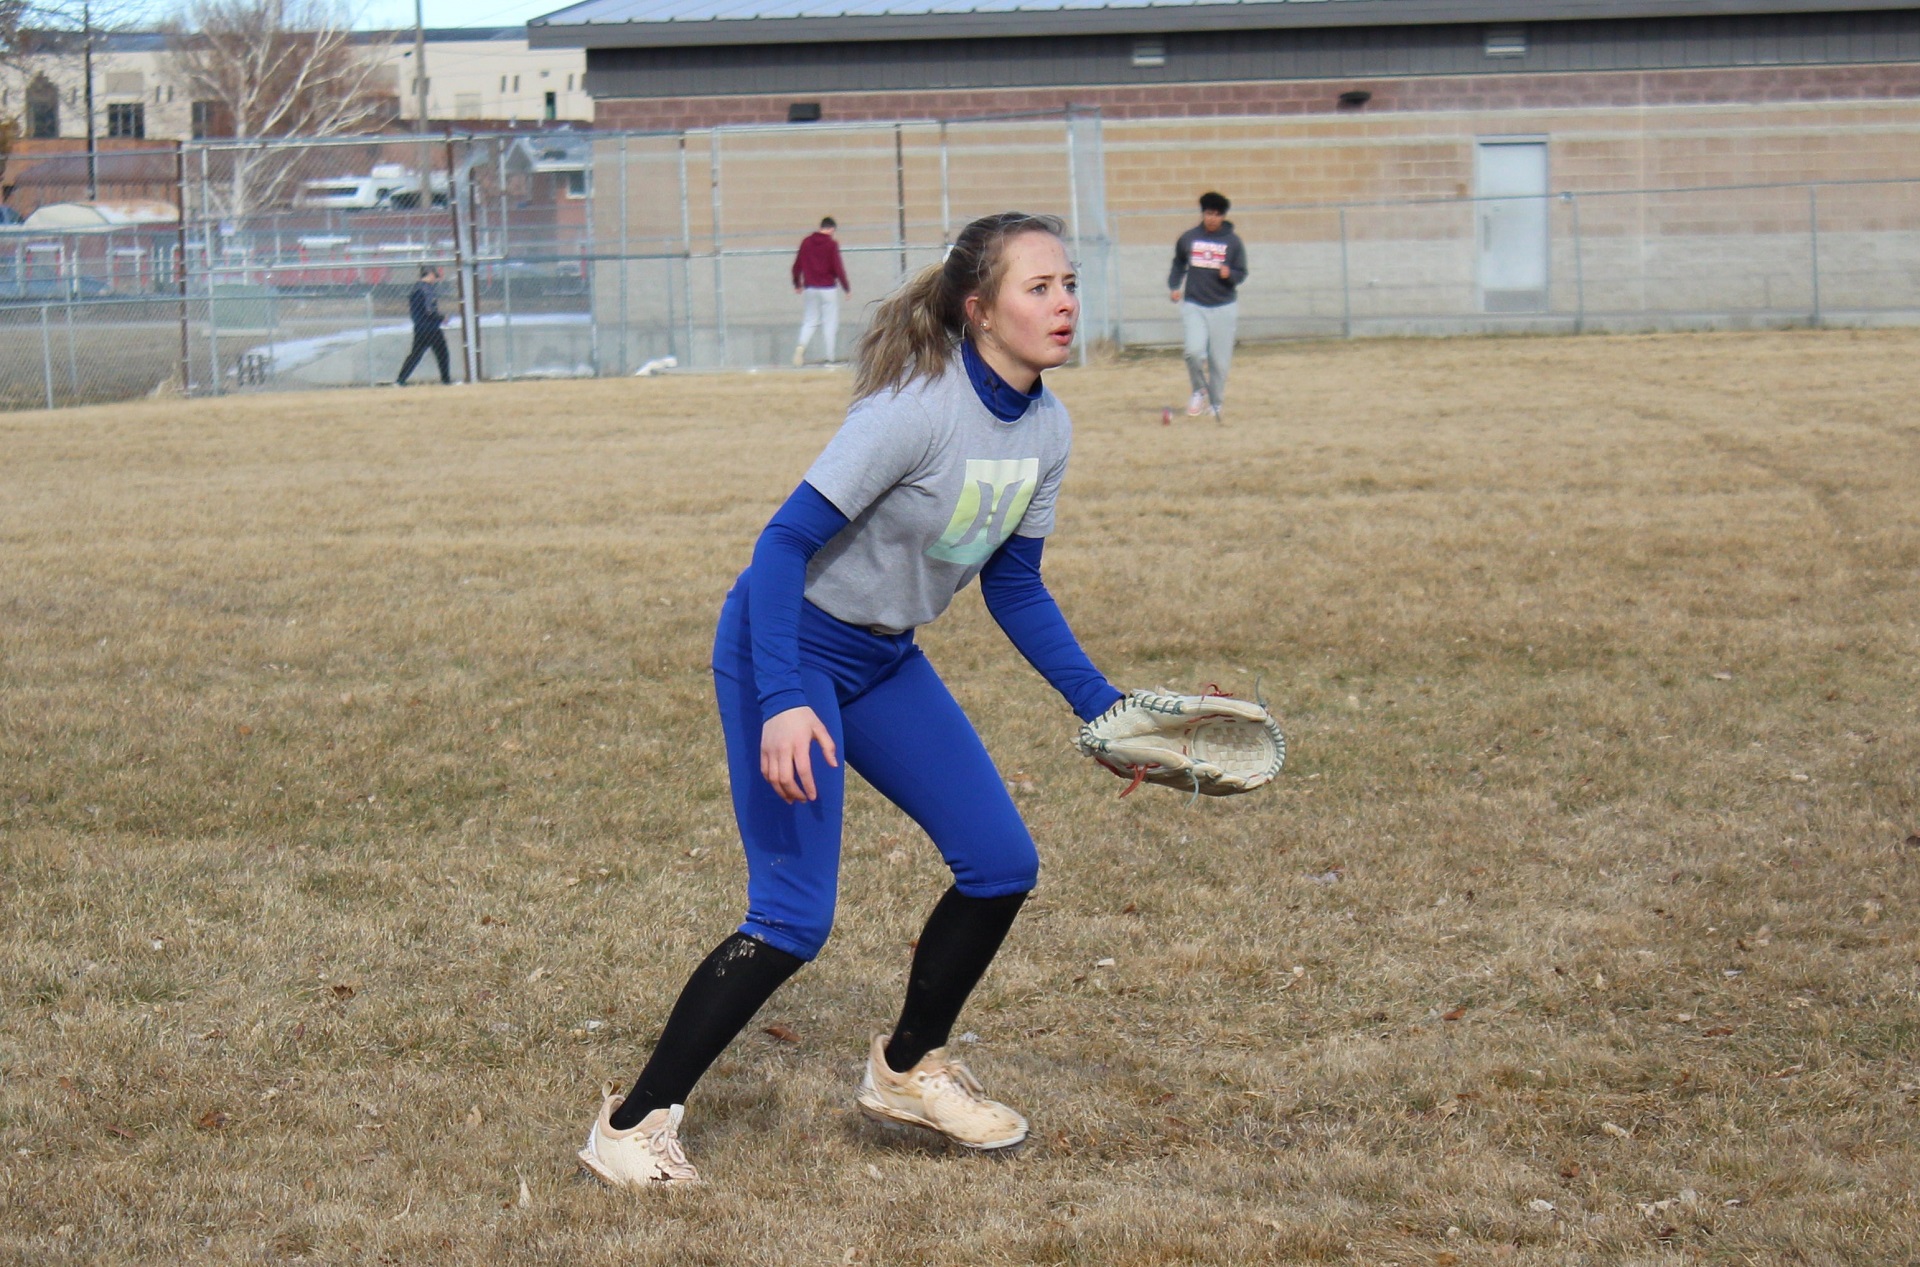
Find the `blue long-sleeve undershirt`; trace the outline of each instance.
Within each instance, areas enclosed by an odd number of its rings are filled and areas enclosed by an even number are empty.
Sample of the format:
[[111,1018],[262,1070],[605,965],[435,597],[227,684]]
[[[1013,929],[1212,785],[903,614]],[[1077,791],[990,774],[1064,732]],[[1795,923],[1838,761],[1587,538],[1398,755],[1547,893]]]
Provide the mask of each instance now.
[[984,603],[1014,646],[1065,700],[1080,719],[1087,722],[1105,711],[1123,696],[1088,659],[1042,578],[1043,539],[1013,535],[988,559],[979,576]]
[[[808,562],[815,553],[850,523],[849,518],[804,480],[771,519],[755,544],[750,572],[748,612],[755,679],[763,720],[807,703],[801,681],[798,630]],[[1081,720],[1091,720],[1121,697],[1086,657],[1041,577],[1042,539],[1014,536],[993,554],[980,573],[982,593],[991,614],[1016,648],[1066,700]]]

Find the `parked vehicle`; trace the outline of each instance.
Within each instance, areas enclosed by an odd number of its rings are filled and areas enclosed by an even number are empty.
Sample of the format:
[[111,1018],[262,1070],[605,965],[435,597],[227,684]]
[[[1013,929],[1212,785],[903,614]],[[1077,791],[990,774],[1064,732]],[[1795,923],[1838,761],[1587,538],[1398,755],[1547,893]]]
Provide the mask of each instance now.
[[[421,204],[421,180],[413,170],[397,164],[376,164],[368,176],[344,176],[306,181],[302,185],[296,205],[310,209],[366,210],[414,208]],[[449,183],[445,172],[431,172],[426,183],[432,205],[443,206],[447,203]]]

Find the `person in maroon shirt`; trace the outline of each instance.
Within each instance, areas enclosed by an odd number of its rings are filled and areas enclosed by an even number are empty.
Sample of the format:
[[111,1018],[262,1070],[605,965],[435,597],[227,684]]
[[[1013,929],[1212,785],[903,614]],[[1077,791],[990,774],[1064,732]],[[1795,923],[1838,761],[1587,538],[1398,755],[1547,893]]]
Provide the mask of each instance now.
[[837,225],[833,217],[823,217],[818,230],[802,240],[792,265],[791,276],[795,292],[803,296],[803,320],[793,358],[793,366],[799,367],[805,364],[808,345],[816,329],[823,331],[826,363],[834,363],[839,319],[839,297],[842,290],[850,294],[850,284],[836,239]]

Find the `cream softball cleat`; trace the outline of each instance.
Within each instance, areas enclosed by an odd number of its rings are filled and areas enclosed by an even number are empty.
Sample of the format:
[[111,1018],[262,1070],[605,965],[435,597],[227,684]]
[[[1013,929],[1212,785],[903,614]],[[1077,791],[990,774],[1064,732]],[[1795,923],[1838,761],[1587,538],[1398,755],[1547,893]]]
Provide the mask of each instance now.
[[863,1113],[879,1122],[915,1126],[935,1132],[966,1148],[987,1151],[1015,1146],[1027,1138],[1029,1127],[1024,1117],[1006,1105],[986,1097],[982,1085],[963,1063],[949,1056],[945,1047],[928,1052],[911,1070],[895,1073],[884,1058],[886,1034],[874,1038],[857,1102]]
[[609,1094],[604,1098],[602,1109],[583,1147],[577,1155],[582,1165],[610,1186],[627,1190],[698,1185],[702,1182],[683,1150],[677,1133],[685,1108],[679,1104],[655,1110],[627,1130],[614,1130],[609,1119],[624,1097]]

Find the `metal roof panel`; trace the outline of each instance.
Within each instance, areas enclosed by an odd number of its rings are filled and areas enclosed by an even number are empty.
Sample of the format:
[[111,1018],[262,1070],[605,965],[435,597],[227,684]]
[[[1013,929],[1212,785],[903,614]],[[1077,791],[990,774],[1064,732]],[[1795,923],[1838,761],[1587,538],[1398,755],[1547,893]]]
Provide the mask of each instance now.
[[853,41],[1263,28],[1370,27],[1889,10],[1912,7],[1913,0],[587,0],[530,20],[526,33],[535,47],[602,47]]

